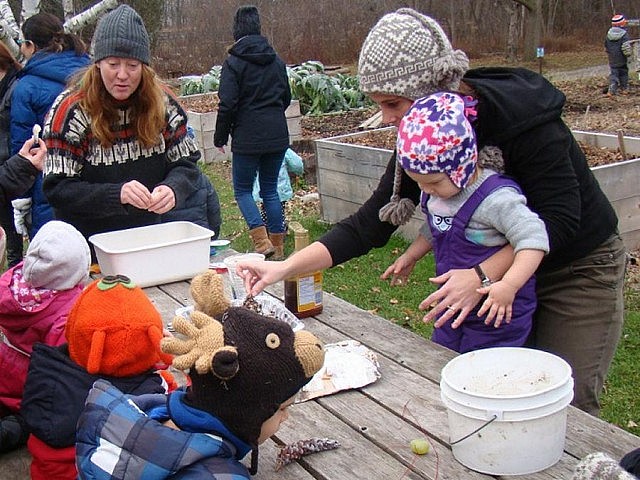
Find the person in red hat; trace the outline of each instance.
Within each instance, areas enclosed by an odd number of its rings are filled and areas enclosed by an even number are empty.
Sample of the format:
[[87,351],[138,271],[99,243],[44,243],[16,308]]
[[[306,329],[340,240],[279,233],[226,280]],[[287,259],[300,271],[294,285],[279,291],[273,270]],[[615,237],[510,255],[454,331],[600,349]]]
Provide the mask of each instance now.
[[27,445],[32,456],[31,475],[32,480],[75,480],[78,475],[75,463],[76,425],[84,406],[88,392],[97,380],[106,379],[125,393],[136,394],[167,393],[167,384],[157,372],[157,368],[171,363],[173,357],[162,352],[159,345],[164,332],[161,315],[140,287],[136,286],[128,277],[118,275],[105,277],[88,285],[75,302],[68,316],[65,331],[67,343],[56,347],[40,344],[34,346],[22,400],[21,413],[31,433]]
[[629,84],[629,79],[627,59],[631,52],[630,38],[626,30],[627,20],[623,14],[615,14],[611,20],[611,27],[608,29],[604,44],[607,53],[610,70],[608,96],[619,94],[626,95]]

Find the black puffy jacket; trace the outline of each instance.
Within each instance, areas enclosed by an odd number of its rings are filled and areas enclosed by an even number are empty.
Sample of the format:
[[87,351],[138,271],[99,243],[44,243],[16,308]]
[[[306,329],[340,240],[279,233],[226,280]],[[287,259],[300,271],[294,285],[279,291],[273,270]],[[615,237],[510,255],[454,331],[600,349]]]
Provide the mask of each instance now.
[[214,137],[215,147],[227,145],[229,134],[232,138],[231,151],[249,155],[285,151],[289,146],[289,136],[285,112],[291,101],[291,94],[285,65],[262,35],[249,35],[239,39],[229,50],[229,55],[222,67],[218,96],[220,100]]

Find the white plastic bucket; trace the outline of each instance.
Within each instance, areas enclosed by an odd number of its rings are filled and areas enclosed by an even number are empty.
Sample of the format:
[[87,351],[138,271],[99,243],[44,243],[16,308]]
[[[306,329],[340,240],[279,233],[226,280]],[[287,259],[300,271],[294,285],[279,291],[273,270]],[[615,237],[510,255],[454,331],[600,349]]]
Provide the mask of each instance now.
[[571,367],[563,359],[550,353],[526,348],[499,347],[479,350],[460,355],[452,360],[442,369],[440,385],[442,400],[448,410],[451,448],[455,458],[464,465],[479,472],[496,475],[523,475],[533,473],[552,466],[561,458],[564,448],[566,431],[567,407],[573,398],[573,381]]

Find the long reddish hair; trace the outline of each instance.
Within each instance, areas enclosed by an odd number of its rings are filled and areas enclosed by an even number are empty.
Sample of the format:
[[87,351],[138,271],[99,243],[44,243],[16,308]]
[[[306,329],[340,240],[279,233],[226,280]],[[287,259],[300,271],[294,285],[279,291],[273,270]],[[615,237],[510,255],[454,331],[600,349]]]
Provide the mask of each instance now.
[[21,70],[22,66],[9,51],[4,42],[0,42],[0,70],[5,72],[10,70],[12,66],[16,70]]

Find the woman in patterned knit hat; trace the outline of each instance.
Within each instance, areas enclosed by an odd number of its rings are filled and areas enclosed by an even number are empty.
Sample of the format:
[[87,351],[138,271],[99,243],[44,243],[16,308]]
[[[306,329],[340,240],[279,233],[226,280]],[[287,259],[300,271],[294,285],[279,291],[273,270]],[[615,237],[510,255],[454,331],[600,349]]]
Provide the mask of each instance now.
[[193,189],[199,174],[196,162],[201,157],[194,140],[187,133],[187,116],[176,100],[159,81],[150,66],[150,47],[148,34],[140,16],[130,6],[122,5],[100,19],[93,38],[93,62],[69,91],[63,92],[56,100],[45,124],[43,137],[49,150],[45,170],[44,191],[58,218],[74,225],[86,238],[97,233],[159,223],[163,214],[180,205]]
[[[585,156],[561,116],[566,96],[540,75],[527,69],[502,67],[469,69],[465,53],[453,48],[443,30],[435,20],[412,9],[403,8],[382,17],[369,33],[361,50],[358,69],[361,88],[381,107],[384,122],[397,125],[416,99],[440,91],[456,91],[477,101],[477,118],[473,125],[480,152],[491,146],[500,150],[504,159],[503,171],[520,184],[530,207],[545,222],[551,248],[536,272],[537,305],[530,345],[557,354],[571,364],[575,381],[574,405],[594,415],[600,411],[599,397],[622,330],[623,320],[623,286],[626,252],[617,228],[616,213],[588,167]],[[327,268],[344,262],[385,244],[397,227],[411,216],[419,199],[419,189],[396,164],[395,153],[374,193],[356,213],[340,222],[318,241],[283,262],[240,262],[237,269],[248,271],[246,281],[254,295],[267,285],[299,273]],[[423,309],[430,309],[423,318],[439,327],[449,322],[459,325],[477,307],[482,296],[477,290],[483,281],[499,281],[513,260],[513,248],[505,247],[496,254],[472,268],[454,269],[430,281],[442,286],[419,305]]]

